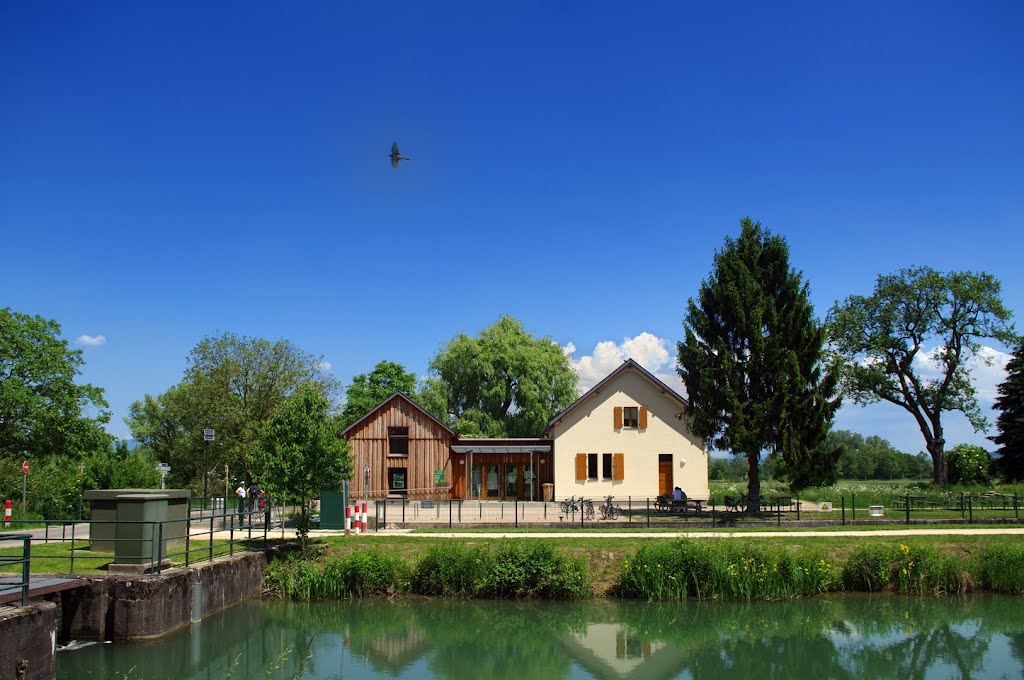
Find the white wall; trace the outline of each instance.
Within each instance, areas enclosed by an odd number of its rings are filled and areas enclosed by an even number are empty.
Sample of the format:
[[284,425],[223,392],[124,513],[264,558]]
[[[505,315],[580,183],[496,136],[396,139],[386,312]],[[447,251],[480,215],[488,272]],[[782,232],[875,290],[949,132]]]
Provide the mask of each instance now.
[[[573,495],[600,498],[611,495],[621,498],[628,496],[654,498],[658,493],[658,454],[672,454],[673,486],[678,486],[691,498],[708,499],[708,458],[703,441],[690,432],[688,416],[679,417],[685,407],[635,368],[626,368],[597,392],[592,389],[585,400],[564,418],[553,425],[551,435],[554,440],[555,478],[555,494],[558,499]],[[624,453],[624,479],[620,481],[608,479],[575,481],[575,458],[577,453],[599,453],[598,476],[604,473],[600,453]],[[648,420],[646,429],[614,429],[614,407],[647,406]]]

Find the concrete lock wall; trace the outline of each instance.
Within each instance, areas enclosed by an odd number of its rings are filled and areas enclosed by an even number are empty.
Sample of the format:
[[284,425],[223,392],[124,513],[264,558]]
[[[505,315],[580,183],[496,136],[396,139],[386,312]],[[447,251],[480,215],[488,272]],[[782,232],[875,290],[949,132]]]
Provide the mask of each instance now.
[[55,675],[54,659],[58,619],[58,608],[54,602],[36,601],[22,607],[0,607],[0,679],[23,677],[27,680],[51,680]]
[[266,556],[260,553],[245,553],[184,569],[170,570],[158,575],[89,577],[87,586],[62,594],[63,619],[61,636],[80,639],[123,640],[157,637],[261,593]]

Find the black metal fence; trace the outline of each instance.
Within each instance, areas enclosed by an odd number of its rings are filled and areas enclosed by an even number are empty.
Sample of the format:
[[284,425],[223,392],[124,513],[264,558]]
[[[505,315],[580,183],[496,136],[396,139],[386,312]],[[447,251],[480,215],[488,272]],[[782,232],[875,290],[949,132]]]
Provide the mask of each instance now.
[[803,500],[797,495],[766,495],[753,499],[745,495],[718,495],[705,499],[676,500],[666,496],[653,497],[568,498],[552,501],[430,499],[411,500],[404,498],[370,501],[369,509],[372,530],[393,526],[493,525],[506,526],[553,525],[569,527],[652,527],[694,524],[776,524],[797,521],[827,525],[843,525],[866,522],[907,524],[940,521],[953,523],[1020,522],[1020,496],[1001,494],[940,493],[931,495],[838,495],[827,499]]

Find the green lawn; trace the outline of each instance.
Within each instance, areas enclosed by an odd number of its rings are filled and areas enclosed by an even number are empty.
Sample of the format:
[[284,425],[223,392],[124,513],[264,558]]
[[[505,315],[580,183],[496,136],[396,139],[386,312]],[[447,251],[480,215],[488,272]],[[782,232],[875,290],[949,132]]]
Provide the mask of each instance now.
[[[31,573],[90,574],[106,574],[108,564],[114,562],[114,553],[93,552],[85,541],[77,541],[72,552],[71,543],[40,543],[33,541],[31,552]],[[191,544],[189,562],[194,563],[207,560],[210,556],[210,546],[208,542]],[[166,556],[175,567],[185,565],[184,545],[173,547]],[[232,551],[232,547],[227,540],[214,541],[212,553],[214,558],[229,555]],[[0,558],[19,558],[23,550],[19,547],[0,549]],[[246,540],[236,540],[232,552],[240,552],[246,549]],[[0,571],[20,572],[20,565],[9,566],[0,563]],[[262,538],[252,540],[252,548],[263,548]]]

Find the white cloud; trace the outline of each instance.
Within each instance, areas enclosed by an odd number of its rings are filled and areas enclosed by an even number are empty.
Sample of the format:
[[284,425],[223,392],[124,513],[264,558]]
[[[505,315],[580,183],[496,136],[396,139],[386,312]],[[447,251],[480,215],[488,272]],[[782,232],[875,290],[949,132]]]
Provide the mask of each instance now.
[[330,371],[333,366],[329,361],[323,360],[319,362],[318,366],[321,370],[326,371]]
[[571,342],[563,347],[580,379],[580,387],[585,392],[621,365],[627,358],[631,358],[679,393],[686,394],[683,384],[675,370],[675,355],[670,350],[671,342],[647,332],[642,332],[633,338],[624,338],[621,344],[611,340],[598,342],[590,354],[584,355],[577,359],[572,356],[576,351],[576,346]]
[[93,347],[97,347],[106,344],[107,340],[104,335],[100,335],[92,336],[83,334],[77,337],[75,341],[76,344]]
[[[966,362],[978,397],[983,406],[990,406],[998,396],[997,386],[1006,380],[1006,366],[1011,357],[1009,353],[984,345]],[[920,351],[914,360],[914,368],[921,377],[928,379],[942,378],[941,368],[934,361],[940,349],[940,347]]]

